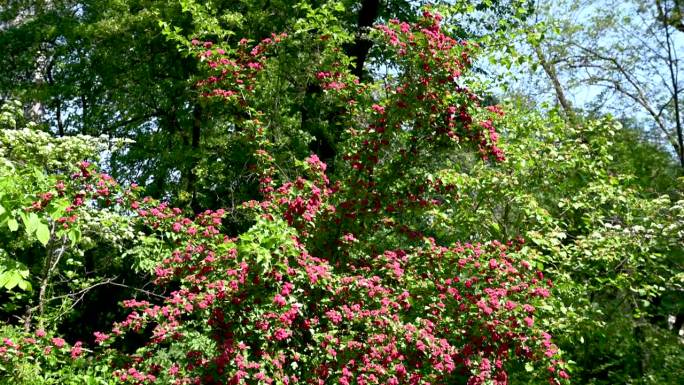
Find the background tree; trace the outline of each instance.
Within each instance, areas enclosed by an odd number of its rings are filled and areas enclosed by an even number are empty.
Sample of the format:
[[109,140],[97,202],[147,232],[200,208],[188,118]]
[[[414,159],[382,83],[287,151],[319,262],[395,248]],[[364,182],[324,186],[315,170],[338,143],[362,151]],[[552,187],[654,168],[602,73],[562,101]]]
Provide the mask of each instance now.
[[[659,12],[666,14],[676,14],[675,3],[656,2],[650,6],[642,2],[569,1],[565,2],[538,2],[537,9],[534,19],[542,23],[537,31],[529,34],[529,40],[536,59],[552,85],[556,98],[570,119],[574,119],[575,109],[580,108],[595,112],[610,112],[619,116],[634,117],[633,111],[638,111],[645,131],[655,138],[662,138],[679,160],[680,166],[684,167],[681,103],[680,57],[682,48],[676,37],[680,32],[662,19]],[[575,96],[576,101],[574,107],[570,96]]]
[[[39,118],[57,135],[88,134],[132,139],[136,143],[109,159],[108,168],[115,177],[140,183],[155,197],[173,197],[179,204],[191,207],[223,207],[257,194],[254,174],[244,167],[249,148],[235,136],[236,128],[226,124],[224,117],[232,112],[203,105],[193,84],[202,74],[195,59],[190,57],[165,35],[160,20],[177,29],[189,40],[198,35],[235,44],[238,37],[258,41],[277,31],[286,31],[313,10],[330,8],[327,1],[293,3],[289,1],[179,2],[133,0],[113,2],[68,0],[16,2],[2,8],[3,27],[0,42],[3,51],[0,93],[18,98],[41,111]],[[303,46],[297,51],[281,52],[283,66],[279,78],[281,97],[271,96],[268,103],[281,103],[276,118],[288,124],[287,139],[282,148],[300,156],[312,149],[328,162],[333,159],[340,132],[333,130],[337,109],[321,105],[321,93],[308,78],[294,75],[290,66],[306,65],[307,57],[298,57],[310,47]],[[329,29],[348,37],[340,48],[353,59],[350,65],[363,82],[370,79],[369,63],[374,55],[367,31],[373,23],[395,17],[414,21],[423,2],[366,0],[354,1],[340,1]],[[504,29],[498,20],[514,19],[522,2],[516,1],[481,1],[471,4],[472,9],[489,16],[487,29]],[[209,174],[207,169],[219,167],[223,170]],[[463,30],[463,38],[473,33]],[[284,166],[291,166],[292,158]]]

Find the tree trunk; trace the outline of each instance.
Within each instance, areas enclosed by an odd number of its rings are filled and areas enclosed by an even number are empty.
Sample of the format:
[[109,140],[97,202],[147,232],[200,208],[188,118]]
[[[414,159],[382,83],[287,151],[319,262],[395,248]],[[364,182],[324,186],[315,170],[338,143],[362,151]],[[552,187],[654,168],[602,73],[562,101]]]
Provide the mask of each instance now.
[[577,122],[576,114],[572,108],[571,104],[567,99],[554,66],[548,62],[540,46],[535,44],[534,49],[535,53],[539,62],[552,84],[558,101],[568,120],[572,124],[576,124]]
[[356,38],[354,44],[347,49],[347,54],[354,58],[354,67],[351,72],[360,79],[362,78],[364,65],[370,50],[372,46],[372,42],[365,36],[379,15],[380,7],[380,0],[363,0],[358,16]]
[[[66,249],[66,236],[59,240],[60,245],[56,245],[57,241],[51,234],[51,236],[47,246],[46,259],[41,273],[41,277],[39,289],[38,301],[37,305],[29,309],[25,315],[24,324],[24,328],[26,331],[30,330],[33,318],[38,317],[38,328],[43,328],[44,324],[44,317],[47,292],[51,279]],[[54,222],[50,233],[54,235],[55,226]],[[33,314],[37,311],[36,315]]]
[[193,109],[193,117],[190,148],[191,153],[187,173],[188,177],[187,182],[187,190],[191,195],[190,206],[194,213],[200,213],[201,208],[197,199],[197,189],[196,185],[197,179],[195,168],[197,166],[199,157],[198,153],[200,146],[201,130],[201,126],[203,115],[203,110],[200,104],[196,103]]
[[[356,37],[354,43],[346,47],[345,52],[347,55],[354,58],[354,65],[351,69],[351,73],[358,77],[361,81],[363,74],[364,66],[373,43],[367,37],[367,33],[380,14],[381,0],[364,0],[359,11],[357,20]],[[336,153],[334,145],[335,139],[331,140],[327,135],[337,135],[337,132],[322,132],[313,127],[311,120],[310,112],[307,107],[307,101],[311,102],[323,91],[320,87],[313,85],[309,85],[305,91],[304,100],[301,110],[301,128],[313,135],[314,139],[310,146],[310,150],[318,155],[329,167],[329,173],[333,170]],[[333,122],[339,113],[338,111],[332,111],[325,117],[329,122]]]
[[676,149],[680,164],[680,166],[684,171],[684,139],[683,135],[679,102],[679,92],[677,75],[676,70],[677,63],[675,58],[673,58],[672,46],[673,44],[671,37],[669,25],[664,25],[666,37],[668,60],[668,67],[670,74],[670,79],[673,87],[672,92],[675,116],[675,126],[677,141]]

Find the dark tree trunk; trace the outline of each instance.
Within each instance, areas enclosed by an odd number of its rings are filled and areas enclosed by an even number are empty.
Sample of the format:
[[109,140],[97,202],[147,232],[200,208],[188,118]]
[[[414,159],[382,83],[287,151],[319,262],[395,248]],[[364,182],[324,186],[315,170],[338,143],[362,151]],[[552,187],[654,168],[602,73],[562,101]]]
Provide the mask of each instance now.
[[[308,109],[307,105],[312,103],[322,91],[320,87],[313,85],[309,85],[306,90],[304,98],[305,102],[301,110],[301,124],[303,129],[311,133],[315,137],[310,146],[311,151],[317,154],[324,162],[328,163],[330,173],[334,164],[336,153],[334,144],[339,133],[334,132],[334,122],[339,114],[339,111],[332,111],[325,117],[328,122],[331,123],[329,127],[333,128],[330,132],[322,132],[320,129],[313,126],[311,113]],[[350,72],[362,80],[364,72],[364,66],[373,43],[367,38],[367,34],[380,14],[381,0],[363,0],[357,17],[356,37],[354,43],[345,48],[345,53],[349,56],[354,58],[354,65]]]
[[202,211],[197,198],[197,186],[196,188],[197,176],[195,170],[199,157],[198,153],[200,145],[201,129],[201,124],[203,115],[203,111],[200,104],[195,104],[193,111],[193,118],[191,140],[190,148],[191,147],[190,161],[188,167],[187,191],[191,194],[190,207],[196,214]]
[[379,15],[380,7],[380,0],[363,0],[358,17],[355,43],[349,47],[346,52],[349,56],[354,57],[354,67],[351,72],[360,79],[362,78],[364,65],[373,43],[367,37],[367,33]]

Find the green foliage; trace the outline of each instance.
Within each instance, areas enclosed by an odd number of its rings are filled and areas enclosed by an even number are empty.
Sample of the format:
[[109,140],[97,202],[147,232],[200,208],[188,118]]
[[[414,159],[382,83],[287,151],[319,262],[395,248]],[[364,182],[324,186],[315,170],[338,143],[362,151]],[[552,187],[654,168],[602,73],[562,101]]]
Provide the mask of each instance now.
[[[100,156],[123,145],[125,141],[89,137],[83,135],[55,138],[30,124],[26,127],[5,126],[0,131],[0,226],[3,230],[0,234],[0,294],[7,299],[0,309],[0,314],[15,315],[22,318],[26,325],[33,323],[56,325],[66,317],[89,289],[111,279],[123,265],[124,250],[140,241],[133,241],[137,235],[122,212],[112,209],[99,210],[96,206],[79,206],[79,202],[86,193],[84,189],[93,187],[73,185],[74,175],[82,171],[85,159],[96,160]],[[23,122],[20,105],[16,103],[17,108],[9,121]],[[105,177],[98,189],[107,189],[108,181]],[[147,257],[137,256],[135,261],[141,261]]]
[[[442,231],[498,237],[522,236],[530,241],[529,252],[535,253],[554,283],[561,301],[553,307],[557,316],[548,321],[562,342],[561,346],[576,364],[574,375],[582,383],[623,383],[642,380],[646,383],[669,383],[683,372],[682,360],[667,353],[680,344],[676,330],[668,330],[667,315],[681,314],[683,249],[682,245],[681,188],[672,171],[676,166],[667,157],[608,119],[588,121],[577,127],[568,126],[553,110],[549,116],[507,108],[505,149],[508,159],[500,168],[490,169],[476,165],[460,172],[442,172],[444,178],[461,186],[460,199],[449,214],[441,217]],[[626,153],[645,147],[650,151]],[[667,365],[668,371],[662,371],[661,365]]]
[[[158,198],[172,198],[175,204],[193,209],[227,207],[258,195],[253,173],[243,167],[250,162],[251,144],[241,136],[242,129],[232,121],[237,111],[216,105],[206,106],[192,85],[206,74],[189,49],[192,39],[209,40],[224,47],[233,46],[242,38],[257,42],[275,33],[286,32],[298,37],[278,52],[278,61],[260,81],[262,106],[276,139],[284,170],[312,150],[328,162],[334,157],[341,129],[336,106],[330,106],[312,81],[313,73],[291,69],[305,69],[322,56],[331,61],[344,57],[355,63],[354,55],[370,62],[376,55],[375,50],[364,51],[367,30],[373,23],[394,18],[415,22],[423,5],[436,2],[396,0],[379,2],[376,10],[363,8],[374,1],[343,0],[339,1],[155,1],[123,0],[110,2],[66,0],[30,7],[29,3],[15,2],[0,11],[0,20],[7,23],[0,37],[0,66],[6,70],[0,75],[0,93],[21,99],[33,112],[33,117],[59,135],[81,134],[133,139],[136,143],[107,159],[111,175],[123,181],[135,181],[145,187],[148,194]],[[528,2],[518,0],[459,2],[443,8],[460,27],[459,37],[480,37],[485,30],[504,32],[522,16]],[[317,36],[325,35],[335,42],[336,53],[319,51]],[[236,228],[246,228],[245,217],[230,217]],[[373,68],[357,68],[358,73],[370,74]],[[482,17],[469,18],[471,7]],[[362,7],[366,15],[359,18]]]
[[[29,334],[12,326],[2,325],[0,329],[0,334],[3,338],[4,356],[11,357],[10,360],[0,360],[0,379],[19,385],[107,385],[114,384],[109,364],[105,362],[98,362],[86,356],[88,349],[78,347],[78,354],[73,350],[75,346],[70,346],[62,340],[62,344],[52,338],[59,338],[47,334],[43,331],[33,334]],[[19,345],[23,354],[17,354]]]

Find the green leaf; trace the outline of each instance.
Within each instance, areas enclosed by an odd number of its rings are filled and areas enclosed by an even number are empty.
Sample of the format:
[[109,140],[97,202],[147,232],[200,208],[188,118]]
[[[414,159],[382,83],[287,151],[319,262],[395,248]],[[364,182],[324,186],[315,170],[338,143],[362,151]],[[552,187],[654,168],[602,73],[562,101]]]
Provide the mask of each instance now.
[[71,242],[72,246],[79,242],[81,238],[81,232],[78,228],[74,227],[75,228],[71,228],[67,234],[68,238]]
[[10,230],[11,231],[13,232],[18,230],[19,225],[16,219],[12,218],[8,220],[8,226]]
[[20,216],[25,225],[26,233],[30,235],[31,234],[35,232],[37,228],[40,223],[40,218],[35,213],[31,213],[27,215],[26,214],[22,212]]
[[4,287],[9,290],[13,288],[19,284],[23,280],[16,270],[12,270],[5,273],[7,276],[6,280],[4,284]]
[[42,223],[37,224],[36,235],[40,243],[44,246],[46,246],[50,239],[50,232],[49,227],[45,224],[41,222]]
[[30,282],[25,280],[21,280],[18,284],[18,286],[21,290],[28,291],[32,291],[32,287]]

